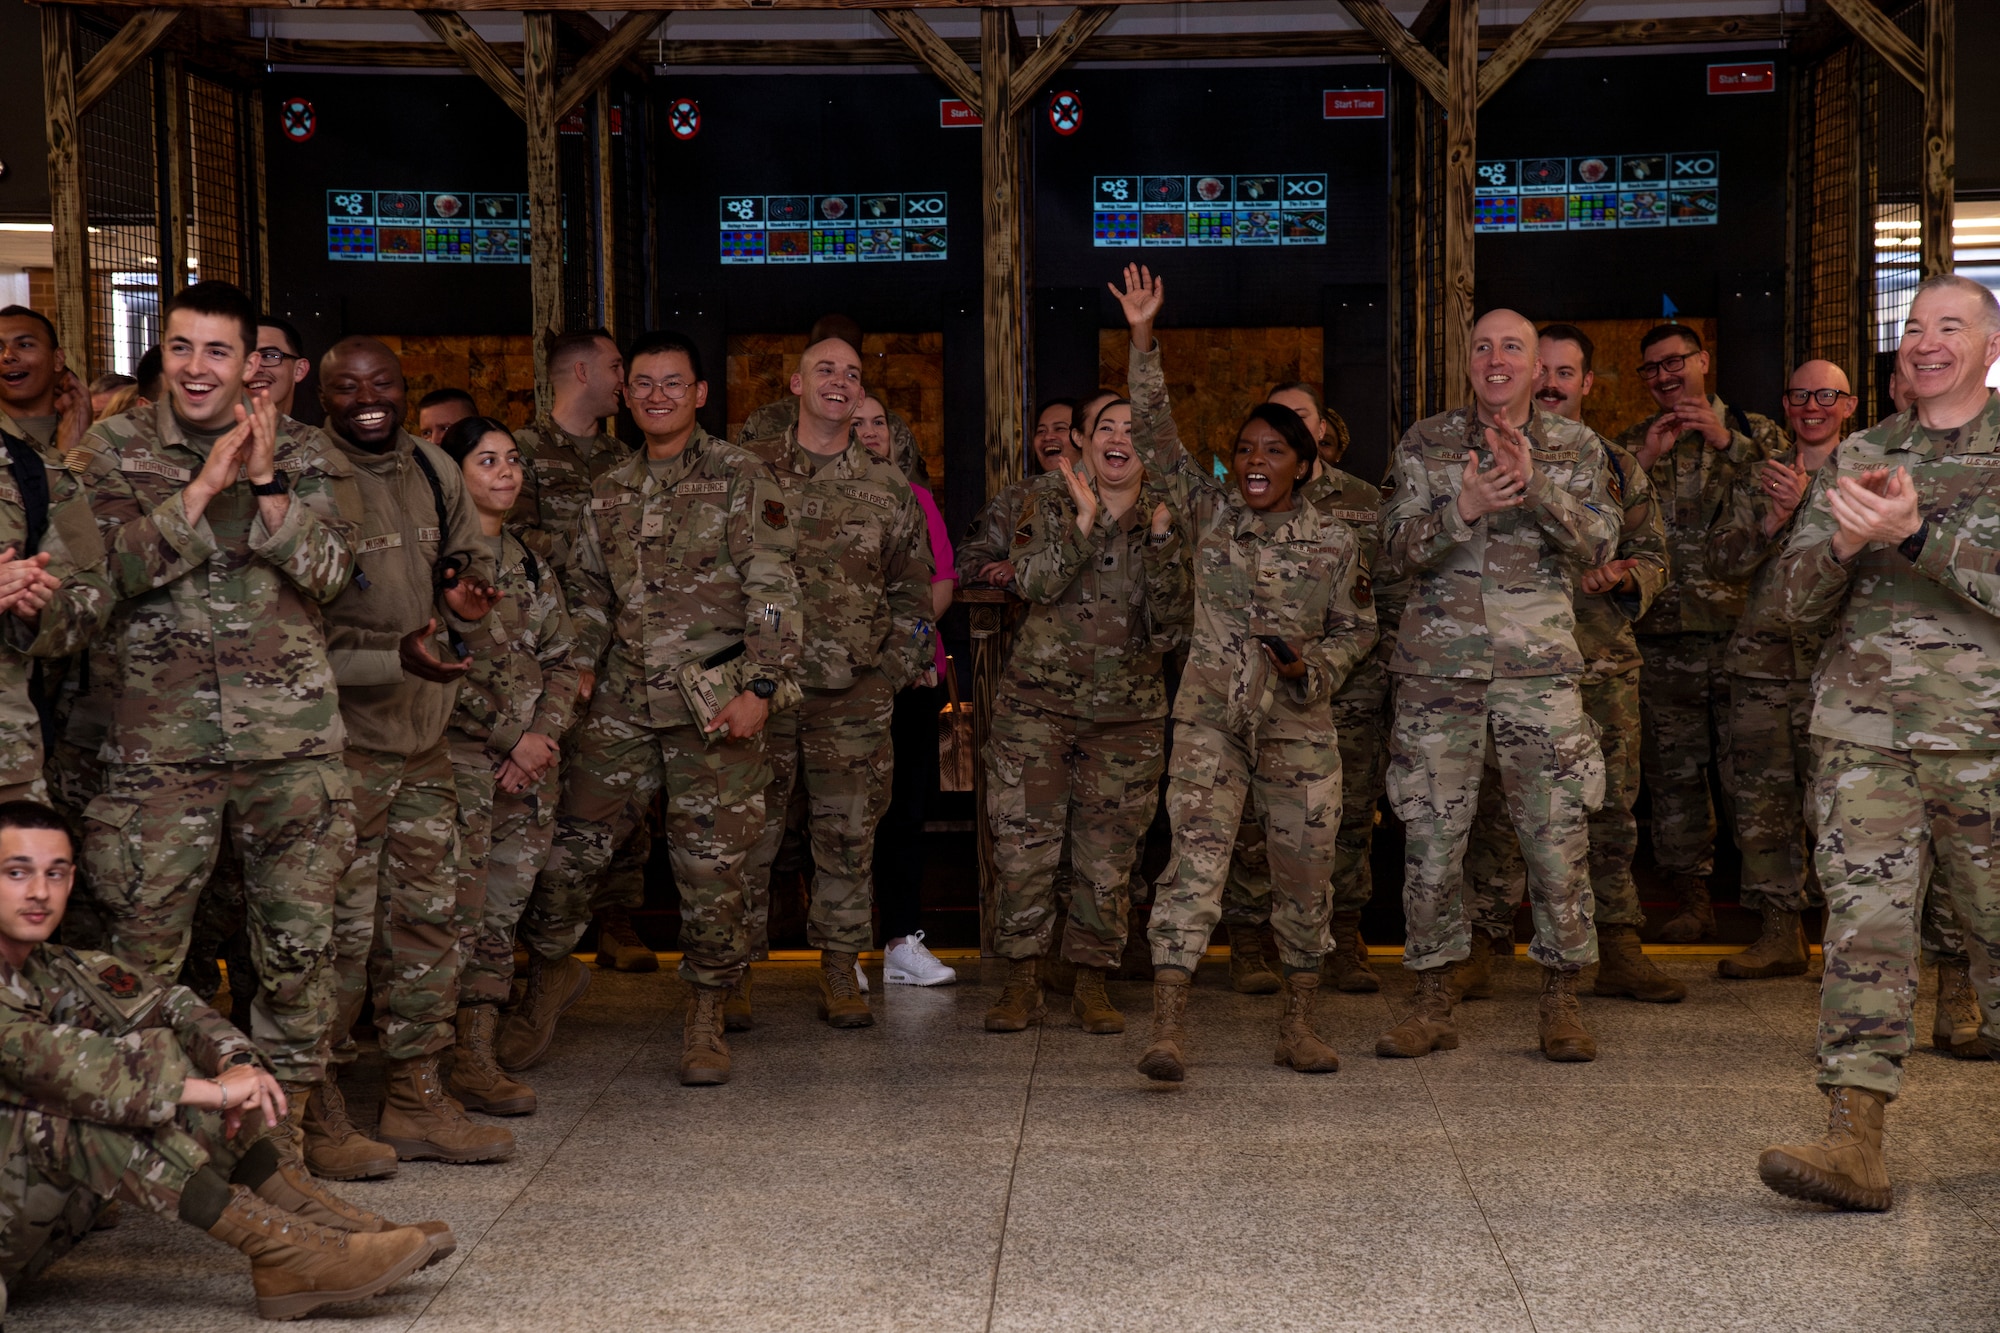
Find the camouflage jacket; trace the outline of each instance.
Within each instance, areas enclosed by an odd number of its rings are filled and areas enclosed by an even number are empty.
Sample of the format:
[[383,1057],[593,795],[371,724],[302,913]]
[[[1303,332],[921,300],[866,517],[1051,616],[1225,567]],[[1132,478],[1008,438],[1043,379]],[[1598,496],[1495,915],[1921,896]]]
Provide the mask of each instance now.
[[[1810,624],[1837,612],[1839,617],[1815,679],[1814,734],[1892,750],[2000,750],[2000,487],[2000,396],[1991,395],[1980,416],[1949,432],[1922,429],[1912,409],[1845,439],[1831,462],[1820,468],[1780,562],[1784,615],[1795,624]],[[1926,523],[1923,544],[1914,562],[1895,548],[1873,544],[1845,563],[1836,559],[1829,544],[1836,527],[1823,494],[1836,477],[1884,467],[1909,469]]]
[[959,582],[963,587],[978,582],[977,572],[986,565],[997,561],[1013,559],[1014,540],[1021,525],[1030,487],[1036,479],[1032,477],[1010,483],[980,511],[954,550]]
[[93,671],[108,671],[115,682],[110,729],[99,756],[108,762],[225,764],[342,753],[345,739],[320,609],[346,587],[354,566],[350,540],[358,499],[347,457],[319,430],[281,421],[276,466],[291,479],[291,502],[276,532],[267,530],[245,479],[210,500],[199,522],[188,523],[182,494],[206,461],[208,444],[187,437],[167,400],[149,410],[124,414],[93,425],[85,485],[108,552],[107,574],[119,601],[106,634],[116,661],[93,651]]
[[[1642,635],[1694,632],[1723,633],[1732,631],[1747,601],[1748,576],[1729,578],[1707,567],[1708,536],[1739,477],[1755,478],[1758,463],[1782,453],[1788,443],[1781,429],[1767,417],[1730,408],[1718,397],[1710,395],[1708,403],[1731,432],[1728,448],[1715,449],[1696,431],[1687,431],[1649,468],[1652,485],[1664,513],[1670,578],[1636,629]],[[1616,442],[1636,456],[1657,413],[1627,428]]]
[[[1804,502],[1775,536],[1766,537],[1762,527],[1771,507],[1754,469],[1746,469],[1736,482],[1708,538],[1707,565],[1721,579],[1749,578],[1746,606],[1725,650],[1724,669],[1744,677],[1785,680],[1810,680],[1834,625],[1830,616],[1809,625],[1794,625],[1784,617],[1782,562],[1773,558],[1785,548],[1805,508]],[[1797,449],[1788,449],[1782,460],[1796,466]]]
[[[1333,732],[1330,701],[1366,658],[1376,638],[1375,613],[1353,526],[1320,508],[1313,495],[1326,493],[1313,483],[1295,495],[1289,511],[1260,513],[1243,505],[1236,489],[1202,470],[1181,445],[1169,411],[1163,374],[1144,375],[1142,357],[1158,367],[1158,352],[1133,353],[1133,440],[1152,482],[1167,494],[1178,525],[1189,534],[1194,604],[1188,656],[1171,714],[1177,721],[1205,724],[1238,736],[1324,739]],[[1278,636],[1299,650],[1308,670],[1302,680],[1286,681],[1277,674],[1257,636]]]
[[596,478],[629,459],[635,451],[608,433],[599,433],[582,446],[545,413],[513,435],[524,459],[522,491],[509,515],[507,526],[536,557],[553,565],[559,576],[567,566]]
[[243,1055],[264,1066],[254,1042],[185,987],[164,984],[108,955],[47,944],[37,946],[19,970],[0,959],[0,1103],[63,1118],[137,1129],[162,1126],[174,1118],[188,1078],[212,1077]]
[[[108,619],[115,599],[105,572],[105,549],[77,474],[42,450],[1,411],[0,434],[25,446],[41,466],[50,499],[39,541],[31,544],[22,494],[12,471],[0,465],[0,549],[12,548],[22,557],[46,551],[51,557],[48,572],[63,583],[32,625],[9,612],[0,619],[0,785],[28,784],[41,774],[44,760],[41,721],[30,691],[35,659],[56,659],[83,652]],[[56,683],[52,674],[44,686],[53,693]],[[78,467],[88,466],[87,453],[78,457]]]
[[798,526],[778,478],[759,460],[697,428],[682,453],[656,474],[644,450],[596,479],[573,560],[562,581],[575,628],[574,664],[599,674],[592,710],[613,710],[645,727],[668,728],[693,721],[678,686],[677,669],[740,638],[752,663],[748,676],[782,682],[797,675],[801,621],[799,587],[792,563]]
[[497,584],[503,596],[483,623],[463,631],[463,639],[472,652],[471,668],[461,680],[449,728],[454,741],[482,742],[497,762],[509,755],[525,733],[534,732],[559,742],[573,722],[580,680],[578,667],[573,661],[574,633],[553,565],[537,558],[510,532],[489,540],[497,554]]
[[1637,591],[1592,595],[1578,591],[1574,605],[1576,642],[1585,662],[1583,682],[1594,685],[1643,665],[1632,626],[1644,614],[1669,576],[1663,515],[1654,500],[1649,474],[1637,466],[1637,459],[1621,446],[1604,440],[1608,456],[1607,478],[1613,503],[1622,508],[1623,517],[1613,559],[1635,559],[1640,563],[1631,571]]
[[[347,587],[327,607],[328,643],[350,747],[408,757],[437,745],[451,717],[458,684],[427,681],[404,671],[399,648],[401,638],[433,619],[440,628],[430,641],[433,653],[448,663],[460,658],[451,636],[462,637],[474,627],[452,615],[441,594],[436,572],[440,559],[455,561],[462,576],[489,582],[494,578],[494,555],[465,489],[461,468],[445,451],[404,431],[387,451],[377,454],[334,440],[350,464],[362,508],[353,539],[355,574]],[[428,476],[419,461],[419,450],[432,469]]]
[[[1324,516],[1347,523],[1357,542],[1357,565],[1352,594],[1357,607],[1366,607],[1377,628],[1376,654],[1355,666],[1338,691],[1359,696],[1362,703],[1372,708],[1383,685],[1380,635],[1400,613],[1405,587],[1400,581],[1384,586],[1375,581],[1382,490],[1346,472],[1320,463],[1299,494]],[[1161,351],[1157,343],[1150,350],[1132,348],[1129,354],[1128,389],[1133,406],[1134,443],[1153,452],[1146,457],[1164,471],[1183,473],[1189,480],[1204,475],[1183,443],[1174,420]],[[1215,490],[1225,496],[1231,494],[1227,483],[1216,482]]]
[[[799,416],[799,397],[789,394],[778,400],[753,410],[739,433],[738,447],[747,447],[750,441],[780,436],[796,427]],[[885,416],[891,439],[891,461],[908,475],[920,468],[927,473],[927,466],[919,455],[911,428],[902,416],[885,405]],[[912,478],[919,484],[931,485],[927,475],[917,475]]]
[[1471,408],[1459,408],[1419,422],[1406,433],[1393,454],[1394,494],[1383,514],[1382,563],[1387,571],[1413,579],[1390,670],[1398,673],[1469,679],[1578,675],[1586,668],[1575,638],[1574,591],[1582,571],[1610,559],[1620,530],[1608,481],[1609,457],[1595,431],[1537,408],[1525,427],[1535,468],[1522,505],[1465,523],[1456,504],[1469,451],[1485,456],[1483,432]]
[[933,664],[935,631],[931,619],[931,583],[934,570],[926,520],[902,471],[871,457],[863,446],[851,440],[845,452],[823,467],[797,442],[795,430],[779,436],[748,439],[744,448],[774,467],[797,527],[795,565],[803,624],[800,647],[799,684],[811,689],[845,689],[870,668],[880,669],[894,691],[903,688]]
[[1163,542],[1150,539],[1150,516],[1157,505],[1170,502],[1165,490],[1149,480],[1121,521],[1102,511],[1088,536],[1078,530],[1076,507],[1060,475],[1044,475],[1028,488],[1028,508],[1021,522],[1028,539],[1014,548],[1017,592],[1031,605],[1016,633],[1000,691],[1043,710],[1102,723],[1165,718],[1168,704],[1162,655],[1183,643],[1192,608],[1192,587],[1179,528],[1172,529]]

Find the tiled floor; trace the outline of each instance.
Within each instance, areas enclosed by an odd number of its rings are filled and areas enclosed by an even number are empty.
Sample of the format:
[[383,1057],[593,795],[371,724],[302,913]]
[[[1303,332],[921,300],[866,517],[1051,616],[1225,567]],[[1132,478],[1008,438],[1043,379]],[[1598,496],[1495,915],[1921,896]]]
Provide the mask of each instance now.
[[[459,1254],[379,1299],[333,1312],[351,1330],[764,1329],[1323,1329],[1526,1330],[1695,1329],[1990,1330],[2000,1326],[2000,1068],[1916,1054],[1889,1124],[1897,1207],[1886,1215],[1839,1215],[1782,1200],[1757,1183],[1754,1157],[1768,1143],[1818,1133],[1825,1112],[1809,1081],[1815,991],[1807,979],[1721,983],[1709,957],[1667,958],[1693,991],[1679,1007],[1585,1000],[1603,1055],[1592,1065],[1549,1065],[1533,1051],[1535,969],[1523,958],[1506,967],[1496,999],[1461,1008],[1462,1049],[1413,1062],[1379,1061],[1369,1052],[1409,985],[1391,961],[1387,994],[1324,1002],[1322,1030],[1347,1059],[1340,1074],[1306,1078],[1269,1063],[1276,1000],[1235,996],[1210,965],[1191,1005],[1195,1068],[1184,1086],[1149,1085],[1132,1067],[1145,1038],[1145,987],[1113,985],[1132,1022],[1124,1038],[1086,1037],[1069,1021],[1015,1036],[987,1035],[979,1022],[998,976],[944,990],[880,989],[873,1030],[833,1034],[813,1019],[806,966],[758,969],[759,1029],[734,1040],[738,1077],[723,1089],[682,1089],[674,1079],[681,987],[669,978],[602,974],[535,1078],[544,1109],[517,1122],[518,1159],[492,1168],[409,1164],[394,1181],[341,1187],[394,1217],[443,1216],[460,1236]],[[256,1327],[244,1261],[205,1236],[132,1211],[14,1297],[12,1333],[123,1329],[216,1333]]]

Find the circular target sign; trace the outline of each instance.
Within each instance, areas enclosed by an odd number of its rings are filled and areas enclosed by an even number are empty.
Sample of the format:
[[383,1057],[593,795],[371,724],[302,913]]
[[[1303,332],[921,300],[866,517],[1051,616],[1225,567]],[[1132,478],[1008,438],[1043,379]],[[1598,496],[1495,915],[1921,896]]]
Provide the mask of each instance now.
[[313,138],[317,128],[316,112],[311,101],[297,97],[291,97],[284,100],[280,106],[282,132],[287,139],[296,143],[303,143]]
[[1052,129],[1058,134],[1066,136],[1072,135],[1080,129],[1083,113],[1080,97],[1074,91],[1060,91],[1053,95],[1049,103],[1048,116]]
[[693,139],[701,130],[701,116],[698,102],[691,98],[682,97],[674,100],[670,105],[668,115],[669,130],[676,139],[684,141]]

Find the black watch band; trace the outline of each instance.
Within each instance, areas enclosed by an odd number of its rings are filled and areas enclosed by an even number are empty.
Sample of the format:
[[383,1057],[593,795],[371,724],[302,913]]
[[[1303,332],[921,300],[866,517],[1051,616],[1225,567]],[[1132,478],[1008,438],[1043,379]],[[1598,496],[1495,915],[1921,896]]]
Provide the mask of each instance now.
[[1906,538],[1898,545],[1897,550],[1907,559],[1914,563],[1919,557],[1926,543],[1929,525],[1928,518],[1924,518],[1917,531]]
[[748,688],[759,698],[767,701],[774,697],[777,690],[777,683],[767,678],[759,678],[750,682]]
[[289,481],[286,473],[282,471],[275,471],[270,482],[262,484],[252,483],[250,488],[253,495],[263,497],[286,495],[289,491]]
[[247,1051],[238,1051],[225,1059],[222,1063],[222,1068],[226,1069],[256,1063],[259,1057],[254,1053]]

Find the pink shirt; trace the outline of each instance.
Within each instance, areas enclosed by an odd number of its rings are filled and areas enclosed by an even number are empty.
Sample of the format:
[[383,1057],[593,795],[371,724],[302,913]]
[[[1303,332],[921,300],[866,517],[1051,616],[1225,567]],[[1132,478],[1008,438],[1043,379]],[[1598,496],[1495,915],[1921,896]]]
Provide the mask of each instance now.
[[[925,516],[936,570],[932,582],[956,582],[955,559],[946,524],[928,487],[913,484],[912,489]],[[948,668],[941,637],[935,635],[934,662],[942,683],[943,674]]]

